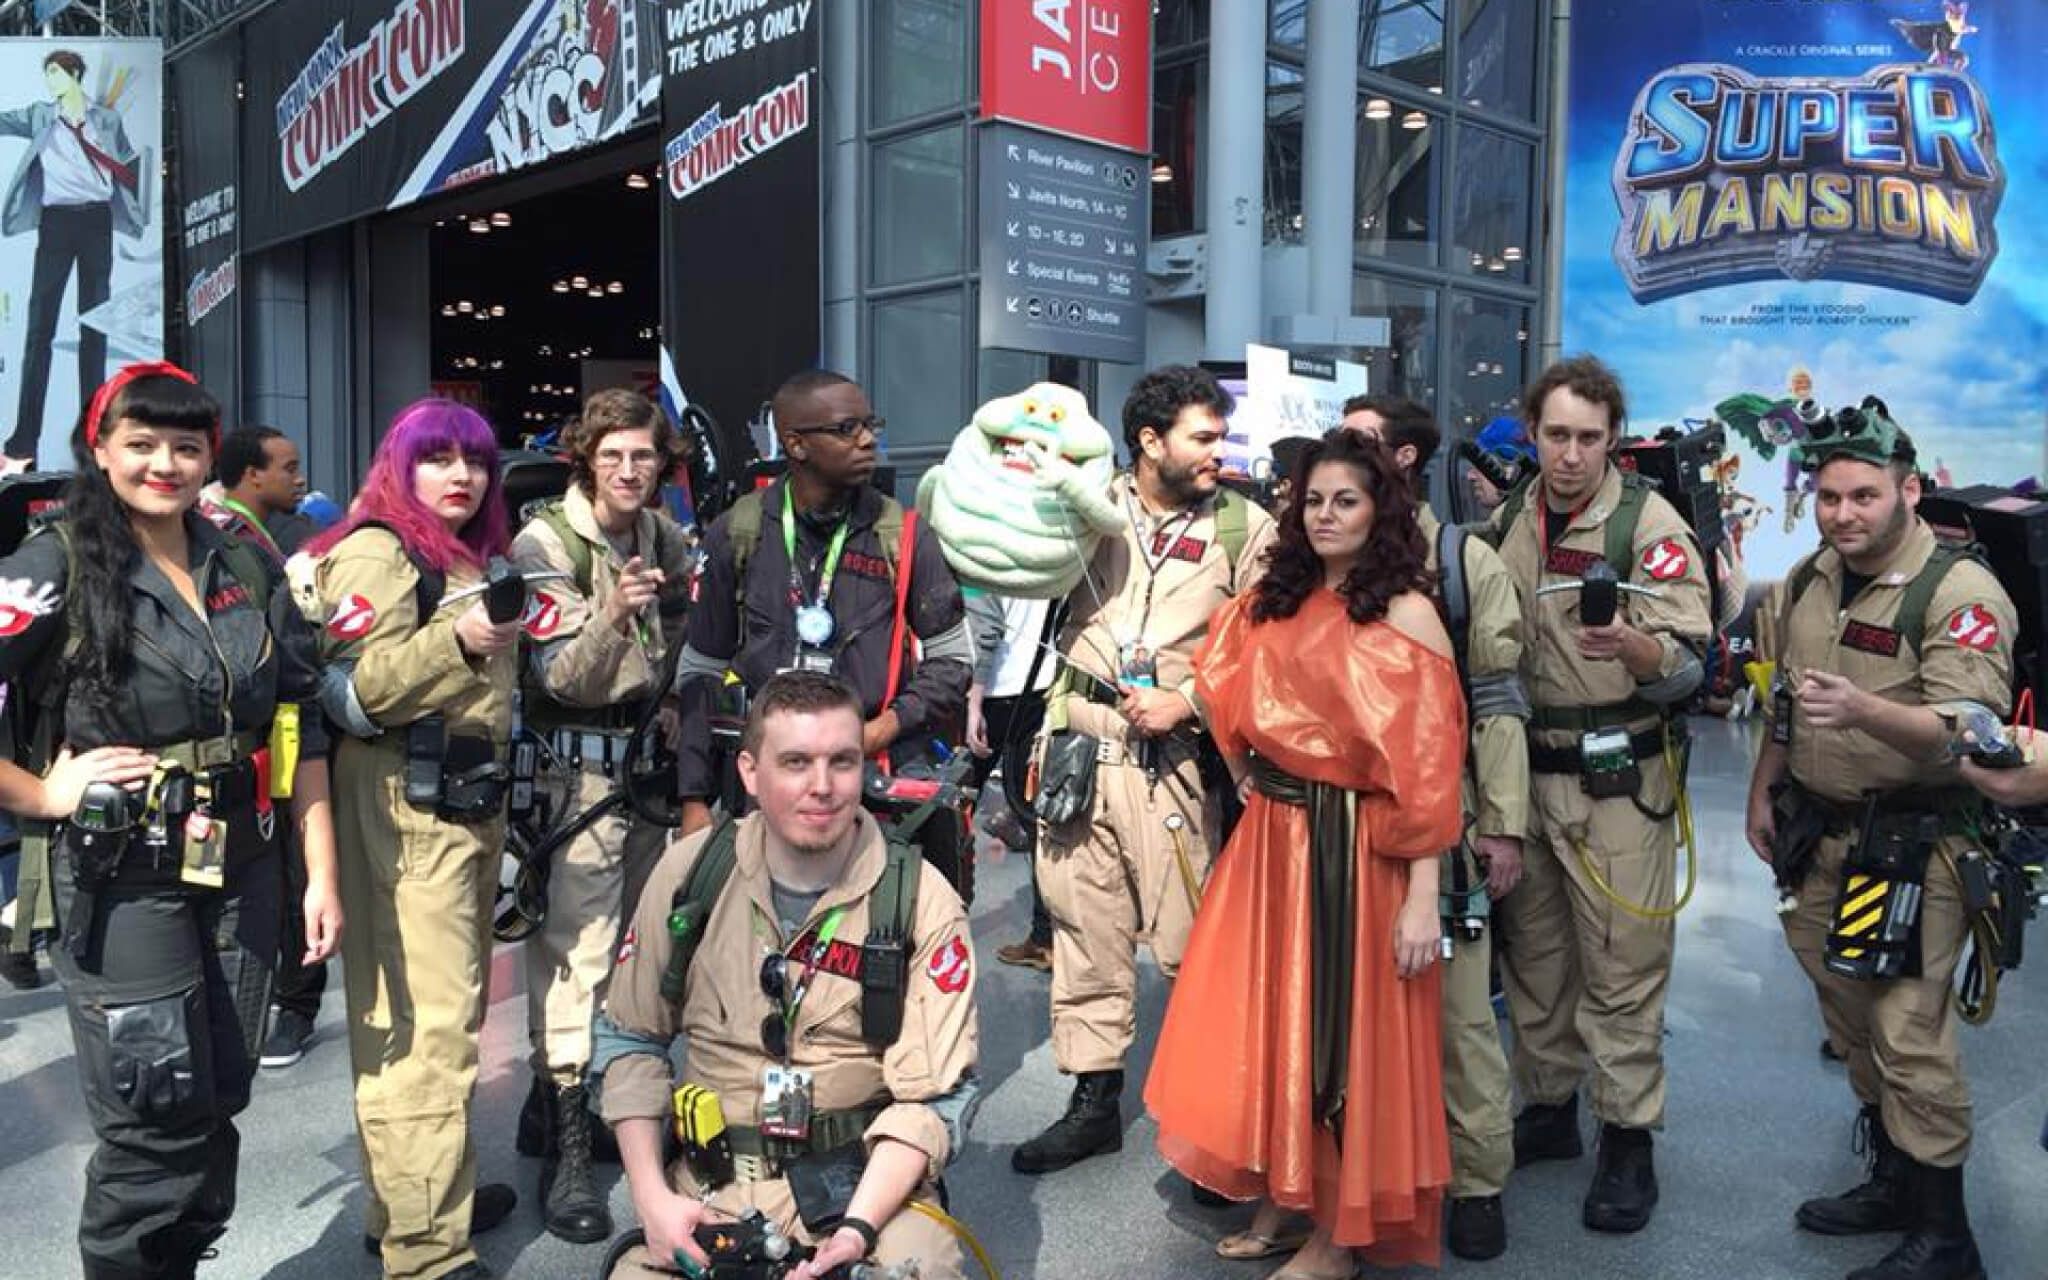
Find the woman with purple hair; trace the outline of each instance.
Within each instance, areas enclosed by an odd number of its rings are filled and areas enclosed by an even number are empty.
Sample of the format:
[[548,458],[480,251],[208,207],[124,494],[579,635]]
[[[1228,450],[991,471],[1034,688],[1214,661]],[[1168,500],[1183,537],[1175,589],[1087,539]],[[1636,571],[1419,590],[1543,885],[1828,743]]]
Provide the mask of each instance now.
[[497,438],[479,413],[450,401],[429,398],[398,414],[346,519],[312,542],[323,627],[323,708],[345,732],[334,756],[334,792],[343,902],[352,926],[343,949],[357,1122],[370,1196],[367,1245],[380,1248],[386,1276],[464,1279],[490,1275],[471,1248],[470,1235],[502,1221],[516,1200],[509,1186],[478,1186],[469,1120],[487,992],[491,916],[504,833],[502,791],[516,677],[517,621],[493,624],[479,596],[459,597],[509,545],[507,519],[499,491]]

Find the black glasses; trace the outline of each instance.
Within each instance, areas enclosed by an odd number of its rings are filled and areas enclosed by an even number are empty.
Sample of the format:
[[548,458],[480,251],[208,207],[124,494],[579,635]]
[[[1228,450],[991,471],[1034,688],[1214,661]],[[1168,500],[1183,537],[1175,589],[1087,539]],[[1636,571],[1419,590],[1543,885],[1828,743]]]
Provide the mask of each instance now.
[[764,1051],[778,1061],[786,1059],[789,1048],[789,1028],[783,1008],[786,990],[786,963],[783,954],[771,952],[764,957],[759,973],[760,987],[764,994],[776,1003],[777,1008],[766,1015],[761,1024],[761,1040]]
[[886,419],[875,414],[864,417],[851,417],[831,422],[787,429],[790,434],[800,436],[821,435],[831,435],[843,440],[852,440],[864,431],[878,438],[886,426]]

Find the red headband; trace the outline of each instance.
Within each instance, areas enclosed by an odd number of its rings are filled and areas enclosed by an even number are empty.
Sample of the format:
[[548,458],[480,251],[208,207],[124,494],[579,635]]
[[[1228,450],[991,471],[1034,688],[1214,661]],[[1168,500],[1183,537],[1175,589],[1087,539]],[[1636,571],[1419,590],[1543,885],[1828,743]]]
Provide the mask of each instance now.
[[[96,447],[105,413],[120,390],[135,379],[148,376],[168,376],[197,386],[197,380],[191,373],[167,361],[133,362],[122,367],[103,383],[91,400],[85,423],[85,443],[88,449]],[[219,441],[219,428],[217,420],[210,433],[210,444],[217,452]]]

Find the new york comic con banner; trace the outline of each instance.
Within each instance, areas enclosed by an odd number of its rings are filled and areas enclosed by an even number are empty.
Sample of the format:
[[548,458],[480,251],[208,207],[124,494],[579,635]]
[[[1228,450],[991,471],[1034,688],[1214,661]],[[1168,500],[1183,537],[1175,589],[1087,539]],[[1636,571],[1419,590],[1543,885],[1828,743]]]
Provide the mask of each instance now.
[[1564,346],[1602,355],[1624,376],[1635,429],[1718,417],[1729,424],[1730,453],[1720,472],[1724,513],[1754,579],[1780,577],[1817,539],[1806,481],[1787,462],[1807,415],[1879,395],[1916,440],[1924,468],[1943,483],[2013,483],[2041,474],[2048,409],[2048,164],[2048,5],[2022,0],[1578,0],[1573,11],[1565,219]]
[[0,203],[0,413],[7,415],[6,467],[70,468],[69,438],[84,405],[112,366],[161,355],[164,299],[161,211],[162,57],[156,40],[0,40],[0,172],[9,176]]
[[657,0],[294,0],[265,9],[244,27],[246,103],[242,142],[242,231],[245,249],[264,246],[600,144],[656,117],[660,90],[660,20]]

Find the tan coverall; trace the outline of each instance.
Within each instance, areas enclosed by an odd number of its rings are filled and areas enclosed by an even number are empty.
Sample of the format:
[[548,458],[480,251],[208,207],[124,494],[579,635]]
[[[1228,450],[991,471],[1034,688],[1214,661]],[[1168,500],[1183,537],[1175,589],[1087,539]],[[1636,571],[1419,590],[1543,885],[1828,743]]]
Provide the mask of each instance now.
[[[1964,1162],[1971,1139],[1971,1101],[1960,1061],[1950,984],[1968,928],[1951,859],[1972,847],[1967,835],[1945,835],[1928,863],[1920,919],[1921,974],[1885,980],[1857,980],[1824,969],[1825,938],[1833,923],[1851,833],[1824,838],[1784,926],[1788,943],[1815,986],[1830,1040],[1846,1057],[1851,1086],[1860,1103],[1880,1106],[1886,1133],[1897,1147],[1922,1164],[1951,1168]],[[1773,657],[1788,680],[1809,669],[1841,674],[1864,690],[1908,706],[1972,699],[2004,715],[2009,705],[2016,610],[1992,573],[1975,561],[1959,561],[1946,572],[1927,607],[1919,659],[1893,626],[1906,583],[1917,575],[1937,544],[1927,524],[1917,520],[1890,564],[1843,609],[1841,558],[1831,548],[1817,553],[1817,573],[1786,616],[1782,600],[1791,578],[1777,587],[1764,607],[1783,619]],[[1909,758],[1862,731],[1812,728],[1795,702],[1787,766],[1792,777],[1823,800],[1852,806],[1867,792],[1964,787],[1953,764]]]
[[[662,601],[687,596],[689,567],[685,537],[666,515],[650,509],[640,512],[625,556],[599,528],[590,499],[573,484],[561,500],[569,526],[588,546],[590,593],[586,599],[574,579],[574,564],[556,529],[539,517],[529,521],[513,543],[512,560],[524,572],[558,571],[566,577],[534,585],[524,627],[529,651],[527,722],[559,747],[569,738],[590,746],[592,736],[606,736],[611,755],[585,753],[572,779],[576,792],[556,821],[566,822],[609,795],[631,731],[645,701],[667,692],[656,687],[669,644],[680,641],[680,612],[664,622],[652,605],[622,634],[602,613],[630,554],[665,572]],[[626,919],[668,836],[665,828],[639,820],[626,808],[599,820],[556,853],[550,872],[545,922],[524,946],[529,1034],[534,1072],[559,1087],[578,1085],[590,1060],[591,1027]]]
[[[678,890],[715,827],[669,845],[643,892],[610,986],[597,1050],[602,1079],[601,1114],[610,1125],[637,1116],[674,1124],[668,1047],[680,1036],[688,1043],[680,1080],[709,1088],[719,1096],[728,1126],[759,1126],[763,1071],[772,1063],[762,1045],[762,1019],[781,1008],[760,986],[763,960],[796,942],[779,931],[765,858],[765,822],[756,814],[739,821],[734,872],[704,927],[680,1008],[662,997],[661,984],[673,946],[665,924]],[[964,905],[939,872],[921,863],[901,1033],[885,1051],[862,1039],[860,980],[821,968],[801,1005],[791,1039],[790,1065],[813,1072],[815,1108],[821,1112],[882,1106],[863,1134],[869,1152],[884,1138],[909,1144],[928,1156],[927,1179],[913,1197],[937,1205],[936,1181],[956,1153],[967,1116],[941,1114],[948,1100],[977,1088],[970,1079],[978,1058],[976,963]],[[817,900],[802,935],[815,935],[834,908],[845,907],[834,941],[858,947],[870,930],[869,901],[885,867],[885,843],[871,816],[861,814],[859,845],[841,882]],[[927,1280],[959,1280],[963,1252],[948,1228],[907,1207],[882,1224],[874,1258],[887,1265],[915,1258]],[[757,1208],[799,1243],[815,1243],[801,1225],[785,1178],[734,1182],[712,1193],[710,1204],[731,1215]],[[671,1276],[649,1266],[644,1249],[631,1253],[614,1277]],[[701,1189],[684,1161],[671,1167],[672,1185],[690,1195]]]
[[1216,534],[1213,505],[1160,518],[1142,510],[1127,475],[1112,485],[1112,500],[1139,514],[1143,526],[1103,540],[1069,601],[1070,614],[1059,644],[1077,692],[1048,700],[1047,729],[1056,728],[1063,713],[1067,727],[1103,740],[1092,809],[1067,824],[1043,827],[1036,870],[1040,890],[1054,926],[1051,996],[1052,1038],[1057,1067],[1067,1074],[1120,1070],[1135,1035],[1136,943],[1143,940],[1168,978],[1177,971],[1196,910],[1166,820],[1176,814],[1184,824],[1179,834],[1195,886],[1203,884],[1216,849],[1220,815],[1199,774],[1192,721],[1164,741],[1157,781],[1139,764],[1142,738],[1111,706],[1090,699],[1107,697],[1118,676],[1119,645],[1144,645],[1155,657],[1158,688],[1179,691],[1197,707],[1191,659],[1218,607],[1256,581],[1278,527],[1262,509],[1248,508],[1245,543],[1233,568]]
[[[327,622],[320,633],[326,662],[353,662],[352,684],[362,709],[384,732],[370,740],[337,735],[333,789],[341,893],[348,926],[342,942],[357,1123],[369,1193],[366,1230],[383,1241],[384,1272],[390,1277],[436,1277],[474,1260],[468,1234],[477,1167],[469,1120],[487,992],[492,914],[504,837],[503,816],[471,826],[446,822],[411,805],[404,796],[407,725],[432,713],[444,716],[448,735],[487,736],[502,755],[509,740],[516,658],[512,649],[483,660],[464,656],[453,623],[474,599],[443,605],[424,626],[416,625],[415,572],[394,533],[374,528],[355,531],[319,562],[316,579]],[[457,568],[448,574],[447,595],[477,581]]]
[[[1473,687],[1470,772],[1464,788],[1470,835],[1523,839],[1529,827],[1529,780],[1525,719],[1495,703],[1485,684],[1510,679],[1518,692],[1523,611],[1516,588],[1497,552],[1478,536],[1466,536],[1463,545],[1463,570],[1469,613],[1464,651],[1465,677]],[[1457,1199],[1500,1195],[1513,1164],[1509,1073],[1490,994],[1491,924],[1476,941],[1456,940],[1442,983],[1443,1080],[1453,1168],[1450,1194]],[[1428,570],[1437,573],[1440,521],[1423,505],[1416,514],[1428,546]],[[1468,845],[1444,855],[1465,860],[1472,884],[1484,880]],[[1452,884],[1449,864],[1442,870],[1442,885]]]
[[[1591,1108],[1598,1120],[1627,1128],[1660,1129],[1664,1114],[1663,1018],[1673,953],[1674,921],[1669,915],[1648,917],[1614,903],[1589,873],[1589,867],[1619,897],[1638,907],[1666,911],[1675,900],[1676,829],[1671,813],[1677,782],[1661,753],[1637,761],[1642,781],[1635,797],[1590,798],[1576,773],[1533,773],[1534,812],[1523,880],[1503,901],[1503,978],[1514,1035],[1512,1062],[1518,1088],[1526,1102],[1559,1105],[1573,1096],[1591,1067]],[[1540,585],[1578,580],[1588,561],[1604,557],[1606,526],[1623,494],[1622,474],[1611,466],[1595,494],[1544,555],[1544,499],[1535,492],[1501,542],[1501,558],[1521,593],[1524,621],[1523,679],[1532,705],[1531,746],[1566,747],[1576,753],[1585,728],[1621,728],[1633,735],[1658,728],[1659,716],[1621,660],[1595,661],[1580,656],[1577,592],[1537,596]],[[1616,616],[1658,639],[1663,651],[1659,680],[1695,665],[1710,633],[1710,593],[1704,561],[1683,519],[1660,495],[1645,494],[1627,565],[1612,566],[1622,581],[1658,590],[1657,599],[1623,592]]]

